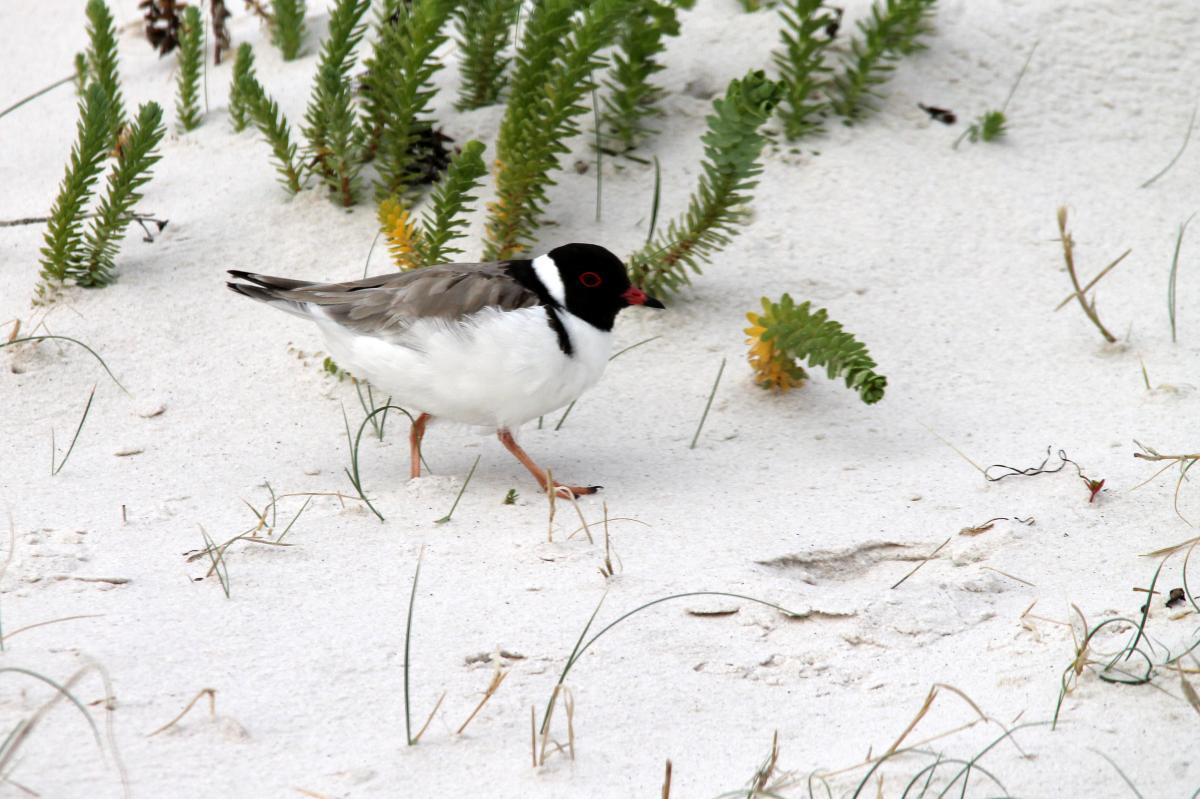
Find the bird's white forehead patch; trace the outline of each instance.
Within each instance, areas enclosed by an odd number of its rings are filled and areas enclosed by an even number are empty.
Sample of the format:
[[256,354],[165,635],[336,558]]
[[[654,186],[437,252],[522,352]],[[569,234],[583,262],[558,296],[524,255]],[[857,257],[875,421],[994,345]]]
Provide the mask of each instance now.
[[541,255],[532,260],[532,266],[535,273],[551,297],[561,306],[565,306],[565,290],[561,275],[555,261],[548,255]]

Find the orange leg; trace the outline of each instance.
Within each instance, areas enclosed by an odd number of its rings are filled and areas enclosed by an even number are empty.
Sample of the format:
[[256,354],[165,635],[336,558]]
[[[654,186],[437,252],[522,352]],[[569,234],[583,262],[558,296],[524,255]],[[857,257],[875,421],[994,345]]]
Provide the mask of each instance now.
[[411,463],[410,478],[418,478],[421,474],[421,463],[420,448],[427,424],[431,417],[429,413],[421,413],[413,423],[410,432],[410,445]]
[[[503,429],[497,431],[499,440],[533,476],[543,490],[549,490],[549,482],[547,473],[536,464],[515,441],[510,431]],[[554,487],[557,493],[564,496],[568,494],[576,497],[596,493],[602,486],[572,486],[555,482]]]

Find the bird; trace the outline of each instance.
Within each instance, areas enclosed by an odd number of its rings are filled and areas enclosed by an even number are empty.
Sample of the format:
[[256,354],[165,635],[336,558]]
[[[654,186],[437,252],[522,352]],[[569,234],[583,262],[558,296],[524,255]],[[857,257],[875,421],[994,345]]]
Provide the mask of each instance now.
[[341,283],[312,282],[232,270],[228,287],[235,292],[315,322],[334,361],[345,370],[387,392],[400,406],[418,411],[410,430],[411,479],[421,476],[420,447],[429,421],[436,418],[495,430],[499,441],[531,474],[543,490],[574,497],[595,493],[602,487],[557,483],[519,446],[513,434],[520,426],[575,401],[601,378],[610,356],[614,323],[620,311],[634,305],[663,310],[665,304],[631,283],[624,263],[602,245],[569,242],[534,258],[480,263],[447,263]]

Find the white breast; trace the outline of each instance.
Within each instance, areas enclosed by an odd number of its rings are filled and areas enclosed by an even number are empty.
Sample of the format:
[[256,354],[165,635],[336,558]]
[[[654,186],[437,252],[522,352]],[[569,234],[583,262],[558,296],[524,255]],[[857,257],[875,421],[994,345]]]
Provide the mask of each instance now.
[[601,378],[611,350],[611,335],[564,311],[557,311],[574,348],[571,357],[562,352],[543,306],[510,311],[488,308],[462,321],[419,320],[394,341],[354,333],[327,319],[315,316],[332,356],[341,367],[370,381],[378,390],[391,396],[395,404],[460,423],[498,428],[513,428],[572,402]]

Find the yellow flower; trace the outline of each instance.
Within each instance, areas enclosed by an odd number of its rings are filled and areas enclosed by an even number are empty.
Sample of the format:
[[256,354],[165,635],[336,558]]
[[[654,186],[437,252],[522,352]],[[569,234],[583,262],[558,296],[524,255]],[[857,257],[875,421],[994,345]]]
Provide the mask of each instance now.
[[763,336],[767,331],[764,318],[753,312],[746,314],[751,326],[743,330],[749,337],[746,342],[750,345],[748,360],[754,370],[756,383],[763,388],[779,391],[786,391],[801,385],[806,377],[806,373],[795,360],[776,348],[772,341],[764,340]]
[[388,250],[397,268],[410,271],[423,265],[419,250],[420,242],[420,233],[409,212],[396,197],[388,197],[379,204],[377,215],[383,233],[387,241]]

